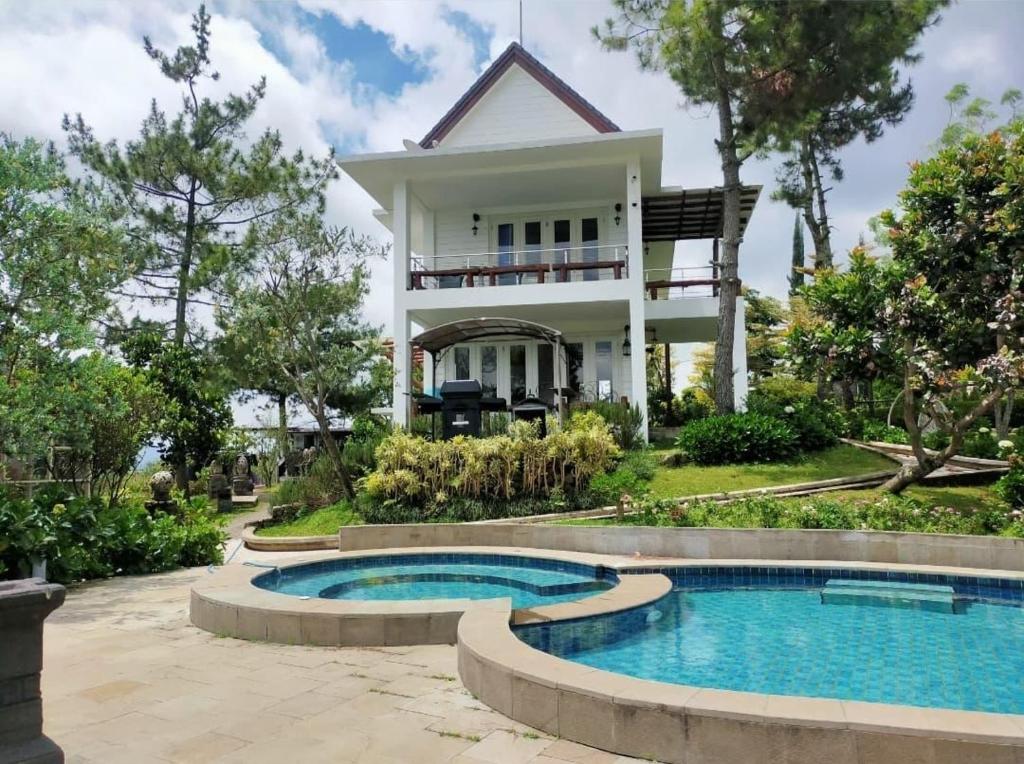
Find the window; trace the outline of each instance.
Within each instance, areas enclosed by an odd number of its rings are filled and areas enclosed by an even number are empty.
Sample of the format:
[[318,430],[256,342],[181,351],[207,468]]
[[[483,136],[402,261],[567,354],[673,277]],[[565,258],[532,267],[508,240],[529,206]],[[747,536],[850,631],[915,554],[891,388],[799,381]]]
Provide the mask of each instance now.
[[571,221],[567,219],[555,220],[553,223],[553,241],[555,250],[561,250],[553,253],[553,262],[558,263],[566,263],[570,261],[571,247]]
[[613,384],[613,372],[612,341],[597,341],[595,345],[595,357],[597,396],[600,400],[614,401]]
[[523,400],[526,396],[526,347],[523,345],[513,345],[509,347],[510,353],[510,379],[511,403],[517,403]]
[[494,346],[483,346],[481,349],[481,383],[483,395],[489,397],[496,397],[497,391],[497,348]]
[[547,344],[537,345],[538,391],[538,396],[550,406],[554,405],[554,375],[552,346]]
[[[515,246],[514,241],[514,227],[512,223],[503,223],[498,225],[497,233],[498,255],[498,266],[509,266],[514,265],[514,261],[515,255],[514,250]],[[501,274],[498,278],[498,285],[508,285],[516,283],[514,274]]]
[[454,349],[455,380],[465,380],[470,379],[470,347],[460,346]]
[[[597,263],[599,259],[598,240],[598,218],[584,218],[581,222],[582,261],[586,263]],[[589,281],[599,279],[599,271],[595,268],[588,268],[583,271],[583,279]]]
[[583,384],[583,347],[582,343],[567,343],[566,348],[567,372],[567,386],[579,395],[582,392]]

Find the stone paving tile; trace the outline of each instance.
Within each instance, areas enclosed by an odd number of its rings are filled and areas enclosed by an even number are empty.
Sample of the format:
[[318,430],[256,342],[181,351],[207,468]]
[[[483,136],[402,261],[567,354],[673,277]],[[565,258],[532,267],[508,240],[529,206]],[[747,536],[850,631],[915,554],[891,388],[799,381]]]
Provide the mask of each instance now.
[[544,736],[491,710],[466,691],[458,679],[455,647],[448,645],[383,648],[310,648],[220,638],[190,626],[187,614],[190,583],[207,574],[203,568],[165,574],[95,582],[70,590],[65,605],[46,620],[43,686],[45,731],[64,748],[68,764],[233,763],[431,764],[445,762],[621,764],[634,761]]

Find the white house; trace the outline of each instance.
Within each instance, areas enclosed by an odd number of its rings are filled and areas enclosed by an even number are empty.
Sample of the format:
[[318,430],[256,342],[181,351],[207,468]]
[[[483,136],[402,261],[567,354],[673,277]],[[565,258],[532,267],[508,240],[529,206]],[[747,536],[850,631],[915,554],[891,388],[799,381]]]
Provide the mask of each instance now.
[[[394,234],[394,312],[395,364],[393,417],[396,424],[407,425],[412,407],[411,378],[413,346],[425,349],[424,389],[432,393],[444,380],[474,378],[490,393],[513,403],[532,395],[555,404],[558,389],[567,398],[627,400],[646,410],[645,349],[648,345],[711,341],[717,337],[717,255],[722,226],[722,189],[671,187],[662,184],[662,130],[623,131],[514,42],[418,144],[408,140],[404,151],[346,157],[339,165],[381,205],[375,214]],[[743,304],[738,301],[733,369],[737,403],[741,406],[747,391]],[[676,240],[708,239],[707,260],[677,266],[673,259]],[[743,227],[751,215],[761,187],[743,188]]]

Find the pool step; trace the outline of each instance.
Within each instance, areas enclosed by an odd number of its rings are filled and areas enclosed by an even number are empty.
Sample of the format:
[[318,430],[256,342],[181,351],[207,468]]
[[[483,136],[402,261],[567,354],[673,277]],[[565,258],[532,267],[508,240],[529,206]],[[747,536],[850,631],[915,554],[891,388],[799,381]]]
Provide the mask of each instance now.
[[875,606],[911,608],[947,613],[954,613],[954,589],[947,585],[920,584],[900,582],[844,579],[829,579],[821,591],[821,604],[856,605],[871,605]]

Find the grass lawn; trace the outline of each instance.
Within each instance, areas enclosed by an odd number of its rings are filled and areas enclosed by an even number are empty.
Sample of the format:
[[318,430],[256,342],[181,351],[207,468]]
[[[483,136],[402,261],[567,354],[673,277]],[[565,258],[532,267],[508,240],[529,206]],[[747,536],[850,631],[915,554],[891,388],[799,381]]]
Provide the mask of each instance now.
[[652,494],[659,498],[670,498],[807,482],[896,469],[896,464],[883,456],[847,445],[838,446],[788,462],[718,466],[689,465],[673,468],[659,466],[650,486]]
[[310,536],[331,535],[337,533],[341,527],[351,525],[359,525],[363,523],[363,519],[344,502],[339,503],[326,507],[287,523],[260,528],[256,531],[256,535],[261,536],[279,537],[284,536]]

